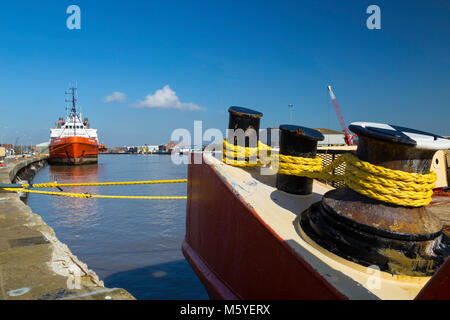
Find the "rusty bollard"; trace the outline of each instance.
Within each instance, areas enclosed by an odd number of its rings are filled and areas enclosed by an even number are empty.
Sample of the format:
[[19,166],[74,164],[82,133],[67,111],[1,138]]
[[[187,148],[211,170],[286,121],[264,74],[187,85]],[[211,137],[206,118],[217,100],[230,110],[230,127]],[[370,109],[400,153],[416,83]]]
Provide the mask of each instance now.
[[[450,253],[450,241],[442,232],[443,226],[439,218],[425,207],[408,207],[391,204],[369,198],[346,187],[327,192],[321,202],[315,204],[302,214],[300,223],[301,227],[311,239],[330,251],[344,258],[366,266],[377,265],[381,270],[394,274],[413,276],[428,276],[433,274]],[[402,127],[383,124],[358,122],[350,125],[349,129],[358,135],[357,155],[359,159],[382,167],[414,173],[424,174],[429,172],[432,158],[436,150],[450,148],[450,141],[437,135]]]
[[[316,158],[317,145],[318,141],[322,141],[324,138],[320,132],[316,130],[304,127],[292,125],[280,125],[280,154],[291,156],[309,158]],[[304,195],[312,194],[313,179],[299,176],[282,174],[277,174],[276,183],[277,189],[293,194]]]
[[[250,109],[236,106],[232,106],[228,109],[229,113],[229,121],[227,137],[227,141],[229,144],[238,145],[245,147],[255,148],[258,146],[260,122],[260,118],[264,115],[257,111]],[[249,160],[256,161],[256,157],[251,157],[250,160],[248,156],[244,159],[247,161]],[[244,136],[242,138],[239,134],[241,129]],[[238,159],[234,156],[234,160],[244,160],[242,159]],[[239,138],[243,139],[245,145],[242,145],[243,142]],[[228,155],[227,158],[232,159]]]

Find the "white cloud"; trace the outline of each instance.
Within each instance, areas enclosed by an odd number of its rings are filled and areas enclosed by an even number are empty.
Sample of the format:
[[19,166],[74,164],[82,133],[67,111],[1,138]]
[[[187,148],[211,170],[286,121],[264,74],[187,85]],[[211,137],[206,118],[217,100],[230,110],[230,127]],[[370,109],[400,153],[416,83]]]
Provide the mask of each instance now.
[[193,103],[185,103],[181,102],[175,92],[167,85],[160,89],[156,90],[154,94],[148,94],[143,101],[139,100],[135,105],[136,107],[145,108],[156,108],[167,109],[190,110],[205,110],[205,109]]
[[126,101],[126,95],[123,93],[119,92],[115,91],[117,92],[113,92],[110,96],[105,97],[103,100],[105,103],[118,102],[122,102]]

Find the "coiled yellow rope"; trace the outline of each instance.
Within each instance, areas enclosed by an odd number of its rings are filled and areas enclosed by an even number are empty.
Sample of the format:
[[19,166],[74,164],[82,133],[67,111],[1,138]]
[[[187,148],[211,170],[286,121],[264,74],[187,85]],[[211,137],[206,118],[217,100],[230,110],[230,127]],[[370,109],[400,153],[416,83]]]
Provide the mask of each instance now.
[[[419,207],[427,205],[431,202],[431,198],[437,177],[435,173],[431,172],[427,174],[410,173],[398,170],[394,170],[374,165],[368,162],[359,160],[357,157],[350,153],[344,153],[329,165],[323,168],[321,162],[321,157],[311,158],[295,157],[283,155],[272,155],[271,158],[273,167],[278,166],[278,173],[282,174],[299,176],[317,179],[336,181],[344,181],[347,186],[353,190],[368,197],[385,202],[403,206]],[[224,154],[223,159],[229,160],[228,156],[225,152],[229,150],[233,151],[233,156],[237,150],[244,147],[237,147],[229,144],[224,140]],[[346,163],[346,169],[344,175],[336,175],[331,172],[338,167],[341,163]],[[256,152],[258,154],[259,149],[263,149],[271,148],[259,142]],[[246,161],[244,158],[238,166],[246,166]],[[234,165],[235,164],[224,161],[228,164]],[[260,163],[258,158],[256,163]],[[245,151],[240,150],[241,154]]]
[[234,166],[243,167],[251,167],[260,166],[264,164],[270,159],[271,152],[271,148],[258,140],[258,147],[247,147],[237,146],[229,143],[225,140],[223,140],[223,162]]

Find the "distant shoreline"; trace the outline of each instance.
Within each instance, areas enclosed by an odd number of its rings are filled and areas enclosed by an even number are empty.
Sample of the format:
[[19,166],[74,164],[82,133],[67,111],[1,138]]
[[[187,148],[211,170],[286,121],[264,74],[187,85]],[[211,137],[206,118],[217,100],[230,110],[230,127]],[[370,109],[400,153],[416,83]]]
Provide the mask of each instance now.
[[169,155],[172,153],[170,152],[166,152],[148,153],[149,154],[145,153],[129,153],[111,152],[107,152],[103,153],[99,153],[99,155],[111,154],[126,155]]

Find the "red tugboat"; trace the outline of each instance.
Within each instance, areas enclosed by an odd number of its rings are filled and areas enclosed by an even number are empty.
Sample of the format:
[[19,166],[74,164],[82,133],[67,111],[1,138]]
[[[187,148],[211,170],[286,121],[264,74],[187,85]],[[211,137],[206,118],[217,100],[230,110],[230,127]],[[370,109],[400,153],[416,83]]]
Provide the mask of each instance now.
[[65,164],[74,165],[94,163],[98,163],[98,144],[97,129],[92,129],[87,118],[82,121],[82,115],[77,113],[76,106],[75,92],[76,88],[72,86],[67,94],[71,94],[71,101],[72,105],[70,113],[66,117],[65,121],[60,117],[56,129],[51,129],[49,152],[49,162],[55,164]]
[[[183,253],[213,299],[450,299],[450,242],[443,232],[443,223],[431,209],[436,206],[410,206],[394,205],[370,198],[347,187],[335,189],[316,180],[297,176],[288,176],[275,172],[262,174],[260,168],[237,167],[226,164],[209,153],[202,153],[203,164],[188,164],[188,192],[186,226],[186,236],[182,247]],[[348,128],[358,135],[357,158],[375,165],[411,173],[424,174],[429,171],[432,156],[436,150],[450,149],[450,141],[435,135],[403,127],[372,123],[354,123]],[[320,133],[308,128],[293,126],[280,126],[280,155],[311,158],[316,156],[317,141],[321,139]],[[258,132],[261,113],[245,108],[231,107],[229,128],[246,130],[252,128]]]

